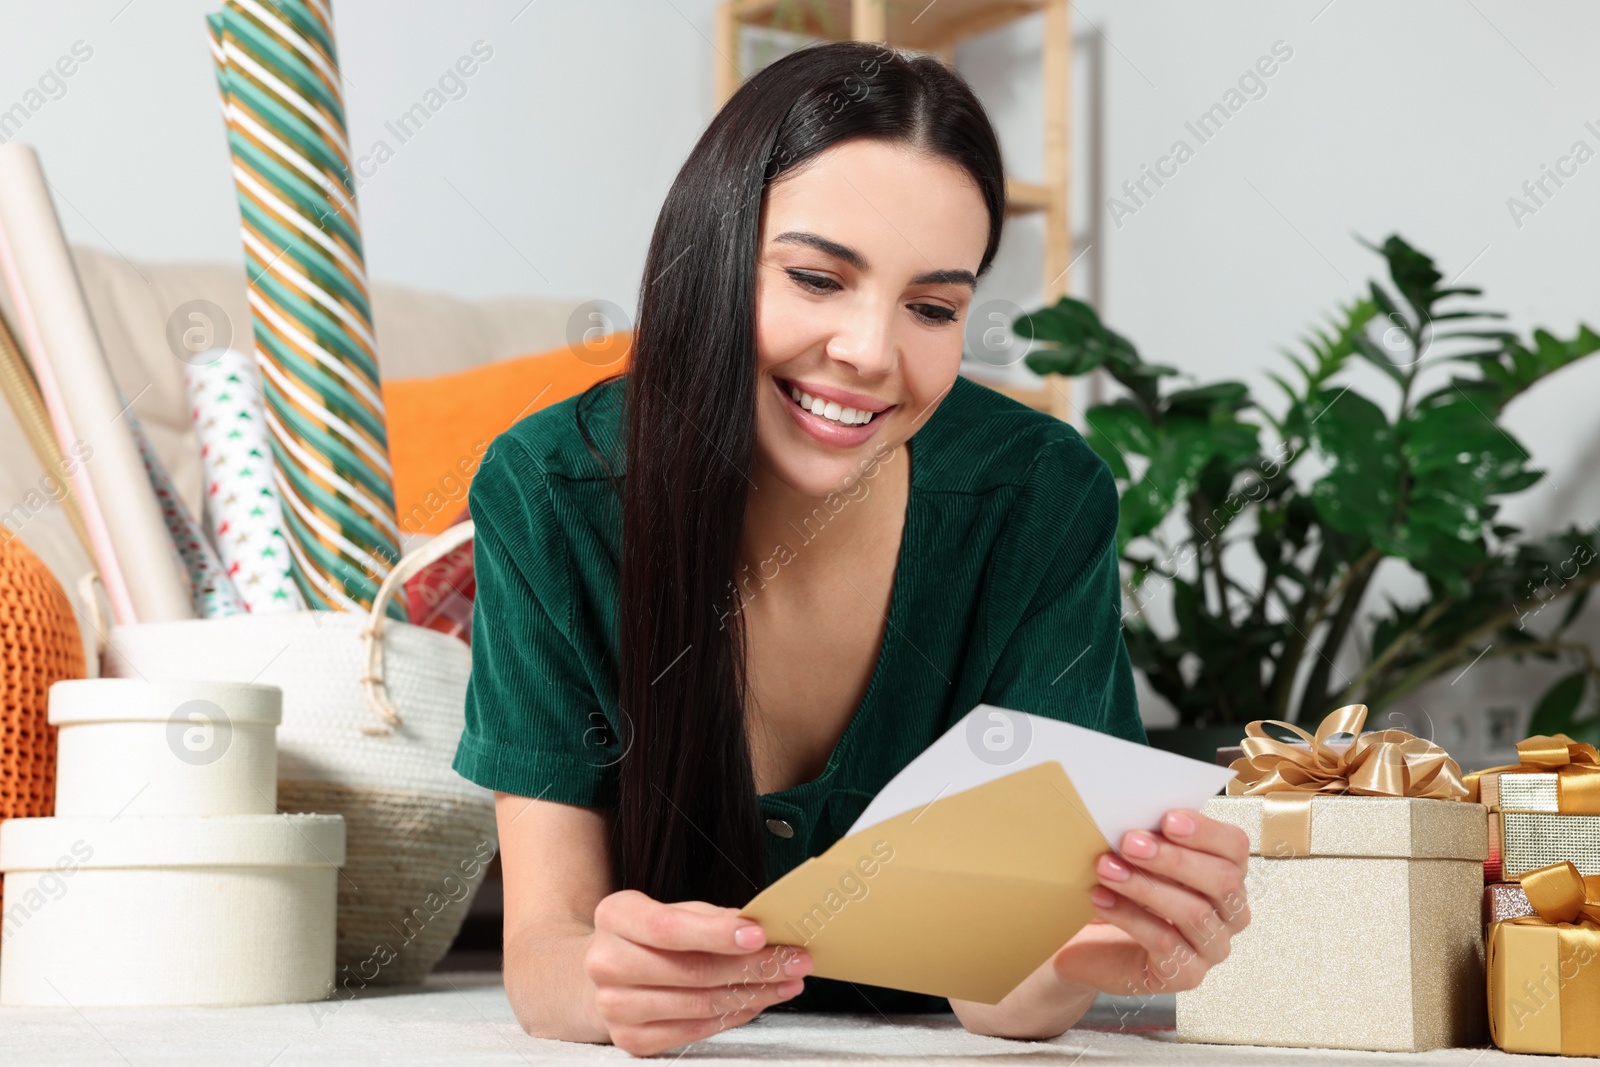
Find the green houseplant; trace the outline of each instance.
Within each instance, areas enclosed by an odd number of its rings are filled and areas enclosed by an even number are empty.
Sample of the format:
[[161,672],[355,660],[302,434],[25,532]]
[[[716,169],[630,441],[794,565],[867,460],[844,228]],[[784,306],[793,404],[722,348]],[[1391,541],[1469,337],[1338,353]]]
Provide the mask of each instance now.
[[[1577,718],[1587,686],[1600,680],[1594,652],[1567,635],[1600,571],[1595,530],[1577,528],[1535,539],[1496,519],[1502,498],[1529,488],[1543,476],[1499,421],[1507,403],[1539,381],[1600,349],[1600,337],[1583,325],[1569,341],[1537,329],[1527,341],[1494,324],[1503,315],[1480,307],[1478,288],[1444,287],[1431,259],[1393,235],[1379,247],[1389,278],[1342,308],[1272,375],[1283,400],[1269,409],[1239,380],[1184,385],[1173,367],[1145,362],[1130,341],[1104,325],[1090,306],[1068,297],[1018,320],[1013,330],[1036,346],[1025,359],[1034,372],[1081,375],[1102,367],[1124,394],[1086,411],[1087,440],[1115,474],[1122,500],[1118,540],[1125,576],[1125,637],[1133,660],[1188,727],[1242,723],[1258,718],[1316,723],[1330,709],[1359,700],[1380,711],[1434,678],[1493,656],[1570,657],[1579,665],[1544,694],[1534,728],[1600,735],[1600,718]],[[1359,616],[1375,574],[1386,561],[1402,561],[1426,579],[1427,595],[1415,603],[1389,602],[1377,611],[1353,672],[1335,664],[1363,634]],[[1388,381],[1387,396],[1373,400],[1347,384],[1357,362],[1375,366]],[[1145,608],[1170,588],[1171,623],[1157,625]]]

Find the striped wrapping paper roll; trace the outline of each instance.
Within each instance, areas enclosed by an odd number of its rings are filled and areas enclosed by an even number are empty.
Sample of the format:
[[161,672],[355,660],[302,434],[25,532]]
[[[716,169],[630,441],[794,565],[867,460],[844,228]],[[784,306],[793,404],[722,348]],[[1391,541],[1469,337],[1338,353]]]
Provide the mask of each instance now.
[[[275,470],[295,579],[308,605],[318,609],[361,610],[369,607],[398,553],[399,531],[396,523],[387,439],[330,13],[321,0],[228,0],[219,14],[208,17],[241,212],[250,302]],[[404,620],[405,609],[391,601],[390,613]]]
[[249,611],[256,614],[304,610],[306,605],[293,579],[280,501],[273,481],[271,451],[254,357],[246,352],[226,348],[214,362],[187,367],[184,376],[195,430],[201,447],[206,526],[230,578]]
[[244,614],[246,608],[225,571],[217,554],[190,510],[178,493],[165,467],[129,405],[123,415],[140,453],[148,477],[161,509],[162,515],[189,580],[191,601],[197,618],[213,618]]

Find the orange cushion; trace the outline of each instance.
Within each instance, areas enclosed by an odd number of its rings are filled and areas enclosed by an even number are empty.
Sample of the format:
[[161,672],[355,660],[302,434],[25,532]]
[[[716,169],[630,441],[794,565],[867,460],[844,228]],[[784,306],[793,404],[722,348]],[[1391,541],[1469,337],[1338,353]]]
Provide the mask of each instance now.
[[460,372],[436,377],[385,381],[382,385],[398,520],[403,535],[439,533],[465,511],[469,483],[491,440],[524,416],[583,391],[594,382],[624,370],[632,333],[622,332],[606,336],[594,346],[568,347],[492,363]]

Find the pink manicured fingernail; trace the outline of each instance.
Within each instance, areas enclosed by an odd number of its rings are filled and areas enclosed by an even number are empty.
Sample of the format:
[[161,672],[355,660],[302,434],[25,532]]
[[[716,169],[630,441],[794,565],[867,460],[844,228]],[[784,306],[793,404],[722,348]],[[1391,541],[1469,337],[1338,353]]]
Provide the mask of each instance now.
[[1126,881],[1131,877],[1132,871],[1126,864],[1112,856],[1106,855],[1101,857],[1099,864],[1099,872],[1101,877],[1114,881]]
[[764,943],[765,937],[763,928],[758,925],[747,925],[737,929],[734,934],[734,939],[738,947],[749,949],[761,947]]
[[1157,851],[1157,846],[1154,840],[1144,834],[1137,832],[1131,832],[1124,837],[1123,853],[1136,858],[1146,859],[1154,857]]
[[1165,818],[1164,832],[1169,836],[1185,837],[1191,835],[1195,830],[1195,824],[1192,818],[1183,812],[1169,812]]
[[1117,895],[1104,887],[1095,886],[1091,891],[1090,895],[1092,903],[1098,908],[1107,909],[1114,907],[1117,901]]

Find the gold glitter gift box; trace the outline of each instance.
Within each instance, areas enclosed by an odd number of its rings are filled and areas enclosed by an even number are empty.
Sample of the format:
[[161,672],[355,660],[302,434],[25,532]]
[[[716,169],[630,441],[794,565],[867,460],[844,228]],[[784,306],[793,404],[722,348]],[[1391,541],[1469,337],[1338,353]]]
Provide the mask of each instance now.
[[1600,1056],[1600,940],[1600,877],[1584,878],[1573,864],[1566,860],[1525,874],[1521,886],[1535,914],[1494,922],[1488,932],[1488,1000],[1491,1035],[1496,1045],[1509,1052],[1547,1053],[1574,1056]]
[[[1360,734],[1367,708],[1355,704],[1328,715],[1314,737],[1296,727],[1274,723],[1302,737],[1304,747],[1271,739],[1257,722],[1250,724],[1227,796],[1210,800],[1203,814],[1244,828],[1252,844],[1245,885],[1252,922],[1232,939],[1230,955],[1194,989],[1177,994],[1177,1034],[1179,1041],[1409,1052],[1482,1043],[1486,1033],[1482,909],[1483,866],[1488,844],[1486,808],[1468,801],[1458,767],[1438,745],[1396,729]],[[1357,739],[1341,752],[1327,742],[1342,733]]]
[[1488,840],[1483,806],[1444,800],[1319,795],[1312,800],[1311,854],[1281,858],[1260,854],[1263,797],[1218,797],[1205,804],[1204,815],[1243,827],[1253,846],[1245,885],[1252,923],[1232,939],[1230,956],[1209,973],[1198,988],[1177,995],[1178,1040],[1234,1044],[1410,1051],[1482,1043],[1484,1036],[1484,974],[1482,952],[1482,865]]

